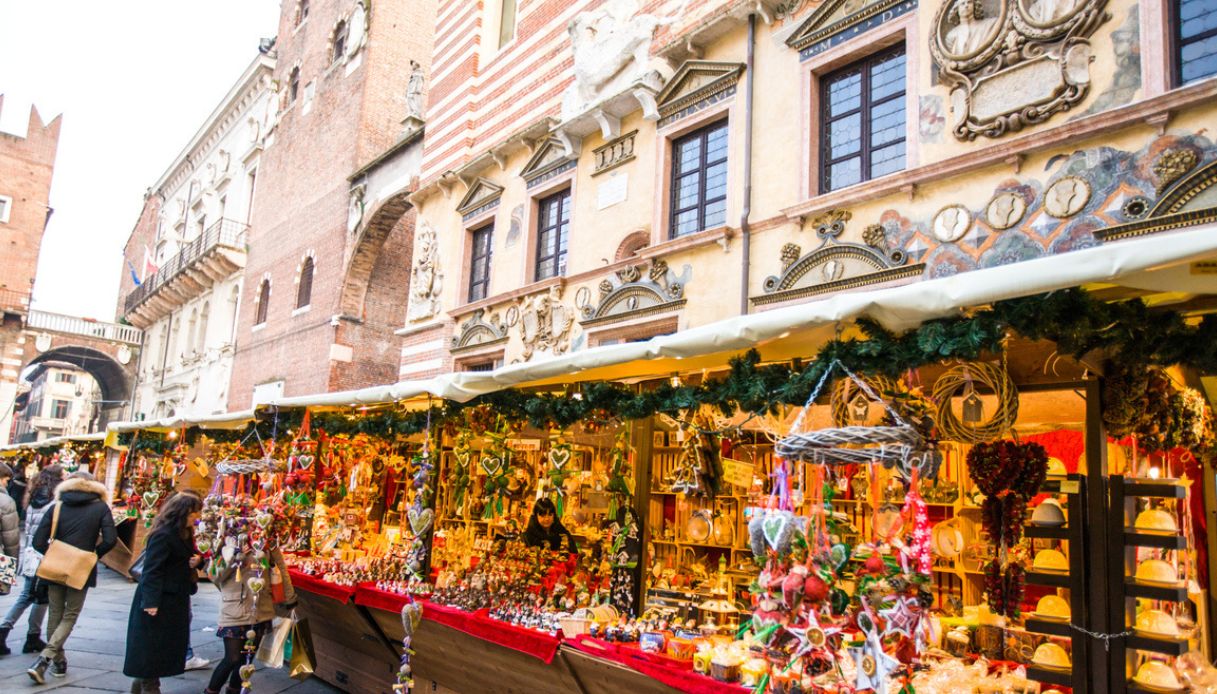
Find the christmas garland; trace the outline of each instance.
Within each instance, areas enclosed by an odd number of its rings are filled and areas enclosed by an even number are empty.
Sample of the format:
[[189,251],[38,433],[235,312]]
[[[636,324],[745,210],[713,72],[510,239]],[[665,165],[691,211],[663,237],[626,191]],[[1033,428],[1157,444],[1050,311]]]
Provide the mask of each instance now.
[[[1198,323],[1189,323],[1176,311],[1152,311],[1140,300],[1112,303],[1097,300],[1080,288],[1000,302],[966,315],[929,321],[899,336],[867,318],[856,321],[865,338],[837,338],[826,343],[810,362],[796,361],[762,365],[759,353],[753,349],[731,360],[729,374],[696,384],[672,384],[665,380],[648,389],[612,382],[581,383],[576,391],[549,393],[510,389],[486,394],[464,403],[447,401],[423,411],[405,411],[395,408],[360,415],[337,412],[313,413],[313,426],[330,434],[365,434],[387,438],[418,434],[426,428],[428,419],[440,425],[456,425],[467,410],[489,410],[514,423],[526,423],[541,429],[564,429],[576,423],[594,426],[646,418],[661,413],[675,416],[707,404],[729,415],[737,412],[774,413],[781,405],[802,405],[834,359],[857,373],[897,376],[908,370],[950,359],[977,360],[985,351],[998,351],[1011,331],[1029,340],[1052,340],[1060,353],[1077,357],[1102,349],[1115,364],[1139,368],[1149,365],[1183,365],[1206,373],[1217,372],[1217,315],[1206,315]],[[241,441],[255,427],[263,438],[272,437],[276,428],[295,426],[304,410],[283,412],[272,408],[244,430],[206,431],[212,440]],[[160,452],[167,443],[161,436],[136,438],[140,448]],[[121,445],[135,445],[131,433],[118,437]],[[202,432],[195,427],[187,433],[189,442]]]

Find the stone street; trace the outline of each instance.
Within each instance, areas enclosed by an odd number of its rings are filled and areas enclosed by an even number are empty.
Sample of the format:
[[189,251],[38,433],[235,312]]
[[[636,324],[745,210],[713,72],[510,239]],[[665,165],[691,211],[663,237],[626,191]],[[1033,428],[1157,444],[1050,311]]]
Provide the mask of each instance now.
[[[66,646],[69,669],[66,678],[55,678],[48,672],[46,685],[36,686],[25,672],[36,657],[19,653],[25,637],[28,612],[17,622],[7,641],[14,654],[0,658],[0,692],[7,693],[41,690],[53,690],[58,693],[129,692],[131,680],[122,674],[128,612],[135,585],[109,569],[99,568],[99,585],[90,591],[80,618]],[[192,643],[196,654],[215,662],[222,654],[222,643],[215,635],[220,592],[204,581],[193,601]],[[276,694],[289,691],[295,694],[330,693],[340,691],[314,678],[302,683],[288,677],[285,670],[267,669],[260,664],[252,682],[256,694]],[[199,694],[205,687],[211,671],[210,667],[161,681],[164,694]],[[15,591],[7,596],[0,596],[0,616],[8,610],[16,595]]]

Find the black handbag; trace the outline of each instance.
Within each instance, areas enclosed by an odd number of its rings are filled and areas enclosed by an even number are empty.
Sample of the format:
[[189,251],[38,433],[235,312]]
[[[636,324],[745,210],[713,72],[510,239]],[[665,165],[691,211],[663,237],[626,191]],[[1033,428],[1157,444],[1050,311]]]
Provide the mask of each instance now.
[[128,569],[128,574],[133,581],[138,582],[141,580],[144,569],[144,561],[146,553],[142,552],[136,560]]

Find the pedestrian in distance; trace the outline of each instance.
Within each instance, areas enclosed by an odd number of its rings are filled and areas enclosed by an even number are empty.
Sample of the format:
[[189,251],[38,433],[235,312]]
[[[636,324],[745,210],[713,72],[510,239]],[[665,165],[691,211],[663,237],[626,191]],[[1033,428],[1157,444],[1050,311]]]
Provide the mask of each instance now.
[[123,673],[133,678],[131,694],[160,694],[160,678],[182,674],[185,670],[186,654],[189,643],[190,617],[190,596],[197,592],[197,569],[200,559],[194,545],[194,525],[200,514],[203,502],[196,494],[180,493],[168,500],[160,511],[147,538],[143,554],[143,569],[130,608]]
[[8,483],[13,477],[13,470],[8,464],[0,463],[0,543],[5,554],[17,560],[20,546],[20,521],[16,501],[7,493]]
[[[56,505],[44,515],[34,535],[33,548],[45,555],[52,540],[58,540],[84,551],[93,551],[99,558],[115,547],[117,536],[108,501],[107,489],[87,472],[75,472],[55,490]],[[94,565],[82,589],[76,589],[64,584],[48,582],[48,640],[39,657],[26,672],[36,684],[44,684],[47,670],[57,677],[65,677],[67,673],[67,662],[63,647],[73,629],[83,607],[89,588],[96,586],[97,569]],[[56,531],[52,538],[52,525]]]
[[19,572],[23,580],[22,590],[17,599],[0,623],[0,656],[7,655],[11,652],[5,642],[10,632],[27,608],[30,610],[26,638],[22,653],[39,653],[46,645],[41,636],[47,608],[46,603],[37,601],[35,595],[37,581],[36,572],[42,556],[32,545],[33,536],[47,510],[51,508],[57,486],[62,482],[64,475],[62,468],[54,463],[40,471],[28,488],[26,495],[26,515]]

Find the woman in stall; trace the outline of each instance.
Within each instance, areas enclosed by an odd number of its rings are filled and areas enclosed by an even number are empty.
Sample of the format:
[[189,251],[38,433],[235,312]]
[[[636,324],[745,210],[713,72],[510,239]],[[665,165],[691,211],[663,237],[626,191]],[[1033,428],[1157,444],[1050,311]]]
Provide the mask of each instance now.
[[556,507],[549,498],[541,498],[535,502],[528,526],[525,531],[524,538],[527,545],[533,547],[541,547],[553,550],[560,550],[570,553],[577,552],[577,547],[574,537],[565,527],[557,517]]

